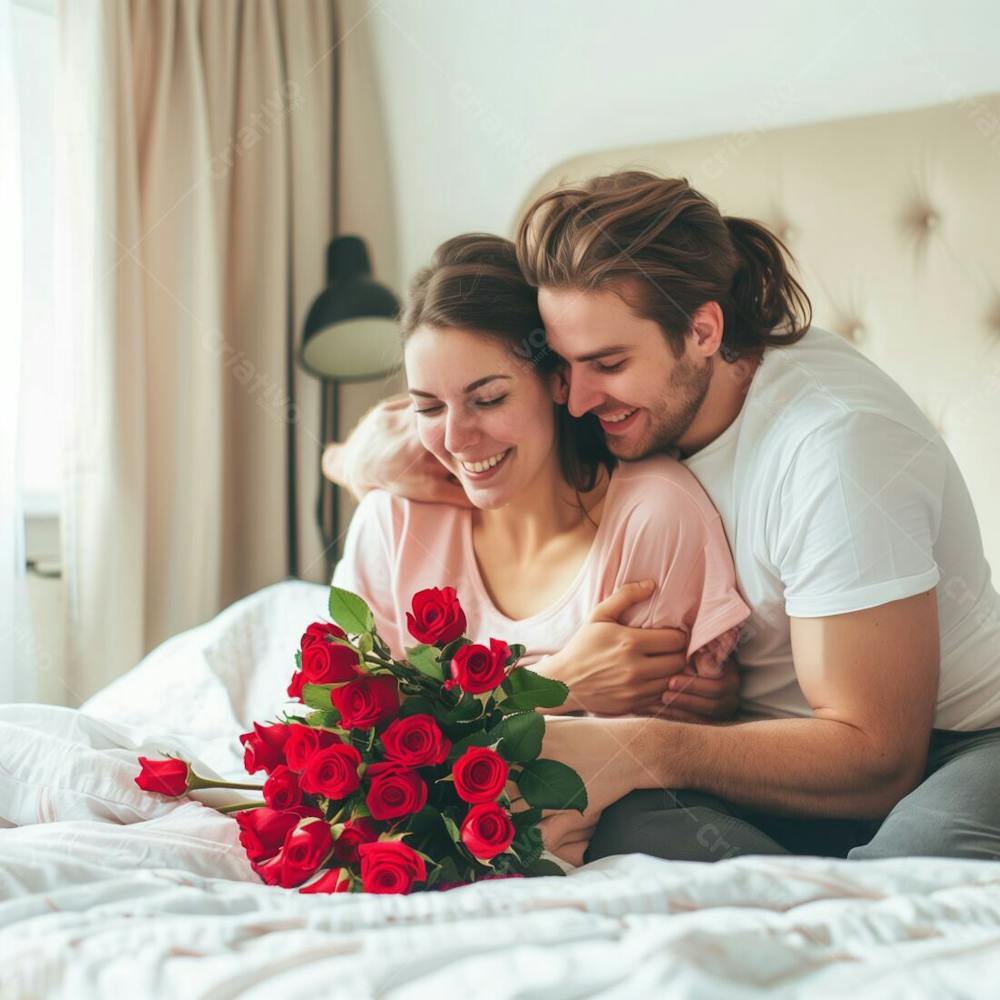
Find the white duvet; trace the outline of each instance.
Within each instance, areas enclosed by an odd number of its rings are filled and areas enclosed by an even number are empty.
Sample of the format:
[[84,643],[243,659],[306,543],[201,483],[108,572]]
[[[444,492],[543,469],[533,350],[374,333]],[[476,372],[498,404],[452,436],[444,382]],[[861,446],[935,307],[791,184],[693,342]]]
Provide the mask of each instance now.
[[[252,595],[212,621],[166,643],[77,712],[48,706],[0,706],[0,828],[0,885],[0,997],[228,998],[309,995],[328,997],[638,997],[865,996],[1000,996],[1000,863],[925,858],[856,862],[812,858],[746,857],[710,864],[667,862],[636,855],[606,859],[559,878],[504,881],[411,896],[310,896],[261,885],[244,858],[233,819],[189,798],[176,803],[141,792],[134,784],[137,753],[177,749],[197,761],[199,771],[235,777],[242,773],[237,735],[254,719],[266,719],[281,705],[297,638],[308,621],[324,612],[326,588],[290,581]],[[233,801],[233,792],[199,792],[202,801]]]

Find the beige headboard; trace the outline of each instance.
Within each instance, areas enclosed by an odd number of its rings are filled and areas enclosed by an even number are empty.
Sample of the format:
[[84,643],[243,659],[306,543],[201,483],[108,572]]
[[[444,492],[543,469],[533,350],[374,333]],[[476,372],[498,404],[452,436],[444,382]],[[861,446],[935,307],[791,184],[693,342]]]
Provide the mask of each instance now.
[[650,169],[664,176],[681,176],[717,203],[723,214],[750,216],[770,226],[791,248],[814,309],[814,323],[849,338],[903,386],[937,426],[954,453],[972,492],[995,582],[1000,578],[1000,93],[937,107],[768,131],[751,131],[703,139],[600,152],[575,158],[549,171],[528,195],[522,209],[539,193],[559,184],[622,168]]

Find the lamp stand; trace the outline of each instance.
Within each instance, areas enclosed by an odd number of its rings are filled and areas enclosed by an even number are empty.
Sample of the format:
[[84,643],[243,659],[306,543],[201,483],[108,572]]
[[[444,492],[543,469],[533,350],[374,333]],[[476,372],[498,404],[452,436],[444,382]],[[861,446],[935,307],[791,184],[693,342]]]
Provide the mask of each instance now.
[[[316,515],[321,535],[325,565],[325,580],[329,584],[338,556],[340,527],[339,509],[340,505],[339,487],[328,480],[321,472],[316,507]],[[320,446],[320,467],[325,442],[339,441],[340,384],[334,379],[321,379]]]

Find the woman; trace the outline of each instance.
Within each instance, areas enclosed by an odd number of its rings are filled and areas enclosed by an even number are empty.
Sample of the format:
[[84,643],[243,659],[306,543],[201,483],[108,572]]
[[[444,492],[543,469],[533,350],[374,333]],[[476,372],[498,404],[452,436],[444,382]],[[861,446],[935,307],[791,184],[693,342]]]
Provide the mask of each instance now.
[[[511,242],[485,234],[467,234],[447,241],[414,280],[403,316],[405,370],[421,445],[456,476],[472,507],[411,501],[376,489],[365,496],[355,513],[333,583],[362,595],[372,608],[380,632],[397,656],[412,642],[404,619],[414,593],[428,587],[454,586],[467,615],[469,635],[483,642],[492,636],[527,647],[523,663],[558,677],[560,656],[578,630],[626,584],[653,583],[618,620],[645,628],[683,627],[687,637],[688,672],[713,675],[730,652],[749,610],[736,589],[734,567],[718,514],[691,472],[665,455],[620,466],[611,455],[593,418],[573,419],[564,408],[567,386],[560,373],[560,359],[546,347],[534,290],[522,279]],[[647,679],[638,711],[660,711],[668,677],[662,673]],[[588,710],[572,691],[563,711]]]

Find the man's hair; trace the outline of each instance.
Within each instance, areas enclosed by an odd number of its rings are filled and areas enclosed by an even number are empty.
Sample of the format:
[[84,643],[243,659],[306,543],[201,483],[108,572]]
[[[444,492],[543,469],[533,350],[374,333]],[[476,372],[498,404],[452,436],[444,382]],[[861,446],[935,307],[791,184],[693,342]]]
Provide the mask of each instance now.
[[724,316],[723,356],[726,360],[767,346],[792,344],[803,336],[811,321],[811,302],[788,267],[795,262],[787,247],[763,225],[750,219],[722,216],[715,203],[690,186],[685,178],[665,179],[644,171],[622,171],[545,193],[533,202],[518,227],[515,243],[520,270],[531,285],[592,291],[612,289],[640,316],[658,322],[675,354],[681,356],[694,312],[707,302],[718,301]]

